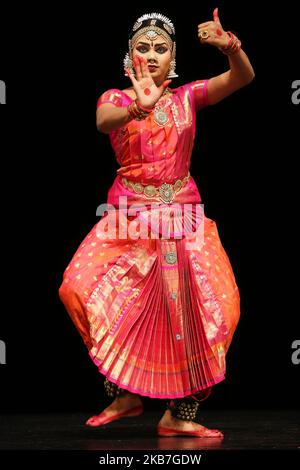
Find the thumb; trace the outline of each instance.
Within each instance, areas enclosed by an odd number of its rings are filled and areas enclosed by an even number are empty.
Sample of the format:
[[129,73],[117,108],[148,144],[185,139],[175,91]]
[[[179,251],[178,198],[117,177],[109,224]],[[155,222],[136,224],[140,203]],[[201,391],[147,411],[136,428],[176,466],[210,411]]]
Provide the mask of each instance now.
[[169,80],[165,80],[162,85],[163,90],[164,89],[168,87],[168,86],[172,81],[170,78]]
[[213,16],[214,22],[218,22],[220,21],[219,18],[218,12],[218,8],[215,8],[213,12]]

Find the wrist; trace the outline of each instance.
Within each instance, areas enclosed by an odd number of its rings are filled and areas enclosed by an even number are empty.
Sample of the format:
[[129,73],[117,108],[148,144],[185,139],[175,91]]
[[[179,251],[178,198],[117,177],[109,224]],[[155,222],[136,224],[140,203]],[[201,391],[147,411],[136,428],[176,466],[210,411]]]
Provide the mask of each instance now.
[[126,111],[127,111],[126,115],[126,119],[125,123],[127,124],[128,123],[134,119],[134,117],[129,107],[131,105],[127,105],[129,106],[126,106]]
[[132,119],[140,121],[146,119],[149,115],[152,112],[153,108],[146,108],[141,105],[137,99],[133,101],[127,106],[128,115],[132,118],[130,119]]
[[151,112],[154,108],[154,106],[150,107],[146,107],[142,105],[141,104],[139,100],[137,99],[135,100],[138,107],[139,108],[143,111],[150,114]]
[[227,44],[218,48],[226,55],[232,55],[240,51],[241,47],[241,42],[231,31],[227,31],[228,39]]

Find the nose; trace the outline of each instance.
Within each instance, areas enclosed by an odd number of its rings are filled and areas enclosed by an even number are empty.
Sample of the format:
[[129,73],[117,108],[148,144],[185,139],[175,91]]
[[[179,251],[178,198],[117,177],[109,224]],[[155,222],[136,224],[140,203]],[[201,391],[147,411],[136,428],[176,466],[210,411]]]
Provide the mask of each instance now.
[[152,48],[151,48],[148,53],[147,58],[149,62],[151,62],[156,61],[157,57],[156,56],[155,50]]

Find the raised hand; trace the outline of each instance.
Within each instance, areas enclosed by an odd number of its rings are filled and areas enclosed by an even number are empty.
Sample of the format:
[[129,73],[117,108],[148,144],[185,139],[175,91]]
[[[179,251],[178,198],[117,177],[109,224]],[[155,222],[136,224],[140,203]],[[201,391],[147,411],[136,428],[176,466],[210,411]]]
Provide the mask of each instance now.
[[136,74],[136,78],[132,73],[131,74],[129,69],[125,69],[126,71],[126,75],[130,78],[138,100],[141,105],[146,108],[152,108],[161,96],[171,81],[172,80],[166,80],[159,86],[156,85],[152,77],[145,59],[138,55],[136,55],[133,60],[133,62]]
[[218,7],[213,12],[213,21],[209,21],[198,25],[198,36],[201,43],[205,43],[221,48],[226,47],[230,38],[230,37],[224,30],[221,24],[218,13]]

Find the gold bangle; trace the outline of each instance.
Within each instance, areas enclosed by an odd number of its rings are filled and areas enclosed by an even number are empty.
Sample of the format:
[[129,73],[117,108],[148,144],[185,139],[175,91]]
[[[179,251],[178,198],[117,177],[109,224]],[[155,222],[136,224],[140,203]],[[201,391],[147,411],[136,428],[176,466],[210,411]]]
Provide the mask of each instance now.
[[139,105],[137,99],[136,99],[134,103],[135,103],[135,107],[138,113],[141,117],[146,117],[152,112],[150,111],[144,111]]
[[128,106],[128,112],[132,119],[139,121],[146,119],[150,112],[143,111],[138,105],[136,101],[137,100],[133,100]]

